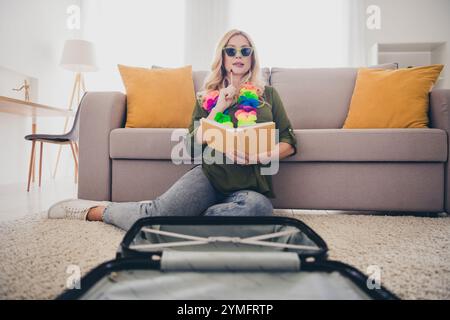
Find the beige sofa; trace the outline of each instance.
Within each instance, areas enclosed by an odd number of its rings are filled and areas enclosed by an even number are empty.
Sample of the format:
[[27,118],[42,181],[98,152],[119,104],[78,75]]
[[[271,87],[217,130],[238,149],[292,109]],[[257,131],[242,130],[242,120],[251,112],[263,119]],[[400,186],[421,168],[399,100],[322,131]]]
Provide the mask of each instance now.
[[[449,171],[448,154],[450,122],[450,90],[433,90],[430,94],[430,128],[420,129],[341,129],[347,114],[356,78],[357,69],[351,68],[327,69],[299,69],[274,68],[263,70],[268,83],[279,92],[298,139],[298,154],[281,161],[279,173],[272,178],[277,198],[272,200],[275,208],[281,208],[418,212],[447,212],[450,205]],[[135,201],[153,199],[161,194],[194,164],[175,165],[171,161],[171,148],[177,143],[169,140],[173,129],[134,129],[124,128],[126,113],[126,96],[118,92],[88,92],[82,101],[80,115],[79,198],[118,201]],[[194,72],[194,84],[197,91],[200,87],[207,72]]]

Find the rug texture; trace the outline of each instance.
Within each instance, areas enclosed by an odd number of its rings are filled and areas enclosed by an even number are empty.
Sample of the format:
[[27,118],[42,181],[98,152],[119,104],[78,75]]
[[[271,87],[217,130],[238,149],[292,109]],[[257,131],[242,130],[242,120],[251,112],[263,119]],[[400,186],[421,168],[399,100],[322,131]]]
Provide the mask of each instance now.
[[[329,258],[347,263],[366,273],[369,266],[378,266],[381,271],[381,283],[401,298],[406,299],[450,299],[450,217],[437,218],[402,216],[334,215],[289,214],[281,213],[301,220],[314,229],[329,245]],[[114,258],[116,250],[124,235],[124,231],[100,222],[89,222],[65,220],[50,220],[37,216],[11,221],[0,223],[0,299],[53,299],[64,290],[69,279],[79,267],[82,276],[100,263]]]

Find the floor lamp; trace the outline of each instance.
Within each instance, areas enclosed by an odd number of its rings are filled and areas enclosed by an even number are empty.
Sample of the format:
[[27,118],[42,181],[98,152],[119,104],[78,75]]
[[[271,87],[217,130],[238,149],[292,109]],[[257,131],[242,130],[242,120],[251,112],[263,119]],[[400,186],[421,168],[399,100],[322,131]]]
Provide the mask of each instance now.
[[[96,71],[98,70],[95,59],[94,45],[88,41],[76,39],[69,40],[66,40],[63,51],[60,66],[65,69],[76,73],[71,95],[69,101],[68,110],[72,111],[74,102],[76,101],[76,106],[79,106],[80,99],[86,90],[84,80],[83,73]],[[53,174],[53,178],[55,178],[59,162],[62,145],[59,145],[56,162]],[[64,127],[64,133],[66,132],[68,124],[69,118],[66,116]],[[77,182],[77,175],[75,175],[75,182]]]

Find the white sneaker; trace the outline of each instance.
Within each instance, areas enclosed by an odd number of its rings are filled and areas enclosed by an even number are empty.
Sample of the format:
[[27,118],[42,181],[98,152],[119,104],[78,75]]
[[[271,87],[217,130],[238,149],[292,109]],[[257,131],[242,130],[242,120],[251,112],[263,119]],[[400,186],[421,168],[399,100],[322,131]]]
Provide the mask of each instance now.
[[50,207],[48,211],[48,219],[65,219],[86,220],[89,209],[98,206],[106,206],[112,202],[105,201],[94,201],[78,199],[69,199],[58,202]]

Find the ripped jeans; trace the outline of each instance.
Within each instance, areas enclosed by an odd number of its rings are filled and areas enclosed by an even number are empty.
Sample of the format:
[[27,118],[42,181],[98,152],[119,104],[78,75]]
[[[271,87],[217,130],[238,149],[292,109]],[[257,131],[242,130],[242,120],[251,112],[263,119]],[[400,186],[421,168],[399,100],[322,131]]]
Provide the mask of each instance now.
[[273,207],[271,201],[265,196],[255,191],[249,190],[241,190],[234,192],[229,195],[224,195],[216,190],[210,183],[208,179],[204,174],[200,164],[186,173],[177,181],[163,194],[154,200],[139,202],[132,202],[112,203],[107,206],[103,213],[103,221],[116,226],[122,229],[127,230],[140,218],[152,216],[197,216],[201,215],[210,216],[264,216],[271,215],[273,211]]

